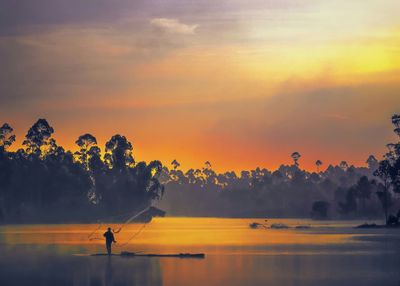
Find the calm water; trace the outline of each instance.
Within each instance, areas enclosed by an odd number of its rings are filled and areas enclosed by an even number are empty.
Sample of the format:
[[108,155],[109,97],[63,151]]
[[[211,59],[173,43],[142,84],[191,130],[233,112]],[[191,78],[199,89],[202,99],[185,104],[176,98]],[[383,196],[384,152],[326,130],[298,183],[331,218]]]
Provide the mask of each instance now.
[[[103,226],[93,236],[95,240],[89,240],[87,236],[96,229],[98,225],[24,225],[0,227],[0,285],[186,285],[364,285],[400,285],[400,230],[357,230],[352,227],[363,222],[318,222],[296,219],[269,220],[268,224],[279,222],[293,227],[288,229],[249,229],[248,224],[254,221],[263,222],[263,220],[251,219],[173,218],[159,218],[147,225],[130,243],[126,244],[140,229],[141,225],[132,224],[124,228],[116,237],[119,247],[114,247],[113,252],[128,251],[141,251],[145,253],[206,252],[206,259],[149,258],[143,257],[130,258],[116,257],[93,257],[88,254],[104,252],[104,242],[100,239],[107,226]],[[310,229],[293,229],[299,225],[310,225]]]

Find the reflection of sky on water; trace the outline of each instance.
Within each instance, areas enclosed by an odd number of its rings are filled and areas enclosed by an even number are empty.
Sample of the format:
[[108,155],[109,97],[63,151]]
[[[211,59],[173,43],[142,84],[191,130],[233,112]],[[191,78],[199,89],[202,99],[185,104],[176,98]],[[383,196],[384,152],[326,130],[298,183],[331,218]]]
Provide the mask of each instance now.
[[66,255],[55,255],[50,252],[34,250],[23,249],[23,251],[1,251],[0,268],[0,285],[47,285],[51,286],[68,285],[162,285],[160,266],[158,260],[142,259],[136,259],[124,260],[117,257],[107,258],[109,257],[89,257]]
[[[400,230],[359,230],[351,227],[359,222],[325,222],[319,223],[306,220],[271,220],[267,223],[278,221],[290,226],[303,225],[311,225],[311,229],[299,230],[292,229],[276,230],[252,229],[248,228],[249,219],[214,219],[165,218],[155,220],[136,238],[125,248],[114,248],[115,252],[126,250],[159,253],[184,252],[205,252],[207,255],[205,260],[194,260],[167,258],[153,258],[91,257],[84,254],[104,252],[103,241],[88,241],[87,236],[97,227],[93,225],[56,225],[4,226],[0,227],[0,285],[224,285],[398,285],[400,279],[399,268]],[[122,244],[141,226],[131,225],[116,236],[118,243]]]

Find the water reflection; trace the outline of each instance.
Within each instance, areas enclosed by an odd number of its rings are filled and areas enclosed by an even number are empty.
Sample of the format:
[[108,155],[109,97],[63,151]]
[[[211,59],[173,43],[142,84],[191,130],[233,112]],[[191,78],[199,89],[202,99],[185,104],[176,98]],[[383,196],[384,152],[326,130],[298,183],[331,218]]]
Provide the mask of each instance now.
[[[305,230],[288,229],[284,230],[252,230],[247,227],[250,220],[218,219],[170,219],[166,218],[157,220],[148,227],[144,233],[125,248],[117,248],[113,251],[127,250],[162,253],[173,252],[205,252],[208,256],[202,260],[191,260],[171,258],[154,258],[138,257],[134,258],[112,257],[92,257],[87,254],[104,252],[104,241],[89,242],[86,235],[93,230],[94,225],[58,225],[4,226],[0,227],[0,285],[86,285],[165,285],[169,286],[184,285],[323,285],[399,285],[400,277],[400,234],[398,230],[356,230],[351,227],[359,222],[326,222],[318,224],[314,222],[297,220],[287,220],[283,222],[293,227],[297,224],[311,224],[313,228]],[[139,226],[132,225],[118,236],[117,240],[123,243],[125,238],[136,231]]]
[[4,247],[0,254],[0,285],[47,285],[51,286],[62,285],[73,285],[80,286],[97,285],[101,286],[132,285],[163,285],[161,277],[161,272],[159,260],[138,258],[132,259],[123,259],[119,257],[100,257],[78,256],[61,256],[41,251],[33,251],[23,247],[18,250],[12,249],[4,250]]

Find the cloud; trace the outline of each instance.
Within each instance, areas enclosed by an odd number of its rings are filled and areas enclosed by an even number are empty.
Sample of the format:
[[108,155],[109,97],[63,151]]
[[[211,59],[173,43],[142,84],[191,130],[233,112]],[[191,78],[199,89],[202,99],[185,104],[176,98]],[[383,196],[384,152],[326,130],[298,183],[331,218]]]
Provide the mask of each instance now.
[[188,35],[195,34],[195,30],[196,30],[198,26],[197,24],[191,25],[186,24],[181,22],[177,19],[167,18],[154,18],[150,20],[151,25],[152,25],[165,31],[171,33]]

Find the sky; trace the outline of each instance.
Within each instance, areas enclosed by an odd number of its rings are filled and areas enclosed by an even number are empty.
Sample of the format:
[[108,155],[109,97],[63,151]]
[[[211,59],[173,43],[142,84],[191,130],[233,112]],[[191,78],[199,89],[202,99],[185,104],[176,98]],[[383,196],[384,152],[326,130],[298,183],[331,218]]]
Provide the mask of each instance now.
[[114,0],[6,0],[0,2],[0,122],[8,122],[15,130],[18,146],[29,128],[38,118],[46,118],[54,128],[56,141],[68,149],[76,149],[74,142],[80,134],[90,133],[96,136],[101,147],[114,134],[124,134],[133,144],[137,161],[158,159],[167,165],[174,159],[180,162],[183,169],[202,167],[207,159],[217,171],[249,169],[259,166],[273,169],[291,162],[290,154],[295,151],[301,152],[300,166],[311,170],[315,169],[314,162],[319,159],[327,165],[346,160],[351,164],[362,165],[371,153],[380,158],[385,151],[385,144],[395,139],[390,122],[391,115],[400,111],[400,0],[309,0],[305,1],[289,0]]

